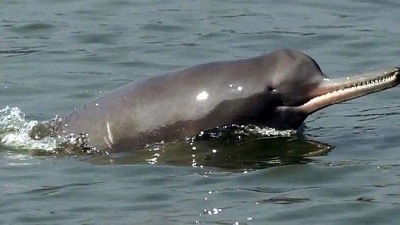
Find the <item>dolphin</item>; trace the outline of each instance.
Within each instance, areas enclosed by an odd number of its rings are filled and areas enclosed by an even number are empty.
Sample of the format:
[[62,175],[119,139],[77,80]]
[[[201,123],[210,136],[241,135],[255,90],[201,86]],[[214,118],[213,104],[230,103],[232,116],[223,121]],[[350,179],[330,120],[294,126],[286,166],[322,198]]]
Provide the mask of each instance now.
[[[393,87],[399,84],[399,67],[384,71],[337,79],[331,79],[324,75],[316,61],[309,56],[297,50],[279,49],[258,57],[229,61],[223,61],[207,63],[129,83],[106,94],[67,115],[62,116],[52,123],[51,133],[59,135],[78,134],[85,134],[89,145],[98,150],[112,152],[133,150],[143,148],[148,144],[181,140],[218,127],[233,125],[254,125],[279,129],[298,129],[309,115],[328,106]],[[39,125],[31,131],[31,137],[40,138],[43,128]]]

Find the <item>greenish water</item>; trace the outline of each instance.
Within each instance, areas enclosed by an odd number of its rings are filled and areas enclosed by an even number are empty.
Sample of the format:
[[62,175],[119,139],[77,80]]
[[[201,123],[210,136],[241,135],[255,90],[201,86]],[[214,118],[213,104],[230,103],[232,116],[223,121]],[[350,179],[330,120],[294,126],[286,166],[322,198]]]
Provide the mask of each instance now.
[[[399,88],[386,91],[327,108],[307,118],[303,134],[297,136],[262,139],[238,146],[215,142],[196,143],[196,152],[185,142],[166,147],[160,157],[149,151],[98,156],[58,156],[53,154],[41,156],[21,148],[0,147],[0,224],[312,224],[397,224],[400,218],[400,157]],[[81,1],[18,0],[0,2],[0,108],[17,107],[25,114],[26,122],[33,120],[46,120],[68,112],[101,94],[128,82],[159,73],[205,62],[256,56],[280,47],[299,49],[314,57],[328,76],[339,77],[399,65],[398,25],[400,4],[395,1],[354,1],[342,0],[333,2],[297,1],[171,1]],[[310,153],[317,153],[310,157],[299,157]],[[9,117],[2,115],[2,122]]]

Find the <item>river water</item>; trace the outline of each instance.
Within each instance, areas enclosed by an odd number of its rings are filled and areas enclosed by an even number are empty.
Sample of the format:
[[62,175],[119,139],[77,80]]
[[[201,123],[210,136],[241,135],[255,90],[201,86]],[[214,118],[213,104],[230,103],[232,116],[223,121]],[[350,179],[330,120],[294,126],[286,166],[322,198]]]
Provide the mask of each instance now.
[[[303,134],[259,139],[240,146],[213,141],[199,144],[196,152],[185,142],[171,146],[162,157],[154,158],[154,152],[146,151],[105,156],[77,155],[59,155],[36,150],[52,143],[30,143],[22,136],[18,143],[0,146],[0,224],[314,224],[397,224],[400,219],[400,114],[399,87],[327,108],[307,118]],[[18,125],[19,130],[38,120],[45,120],[67,113],[100,95],[125,83],[163,72],[210,61],[235,59],[256,56],[278,48],[296,48],[314,57],[328,77],[339,77],[400,65],[399,17],[400,3],[394,0],[285,1],[261,0],[242,1],[142,0],[90,0],[86,1],[68,0],[8,0],[0,2],[0,112],[1,130]],[[210,154],[210,149],[219,151]]]

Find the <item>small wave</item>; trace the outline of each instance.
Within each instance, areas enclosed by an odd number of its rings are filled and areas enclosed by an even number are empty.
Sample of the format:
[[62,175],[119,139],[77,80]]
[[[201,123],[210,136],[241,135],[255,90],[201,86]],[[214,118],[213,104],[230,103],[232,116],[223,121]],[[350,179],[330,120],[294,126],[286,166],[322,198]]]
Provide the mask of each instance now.
[[261,127],[253,125],[249,125],[245,126],[242,126],[243,130],[251,134],[257,135],[261,137],[268,137],[275,136],[284,137],[288,137],[296,134],[298,132],[295,130],[291,130],[293,129],[287,130],[278,130],[274,128],[265,127]]
[[217,139],[224,140],[228,143],[236,143],[236,144],[253,140],[260,138],[277,137],[289,137],[297,134],[297,130],[280,130],[273,128],[256,126],[251,124],[247,125],[238,125],[232,124],[234,125],[219,127],[215,128],[208,131],[203,132],[191,138],[187,138],[189,142],[197,141],[201,141],[213,139]]
[[211,130],[204,133],[204,132],[200,133],[199,136],[203,135],[207,133],[213,137],[217,137],[222,135],[225,133],[232,133],[238,135],[254,136],[261,137],[288,137],[293,135],[297,133],[297,131],[292,129],[286,130],[281,130],[273,128],[267,127],[262,127],[255,125],[250,124],[248,125],[234,125],[219,127]]
[[[87,134],[71,134],[60,136],[48,131],[54,128],[53,122],[58,120],[58,118],[49,121],[41,122],[34,120],[26,120],[25,115],[18,107],[7,107],[0,110],[0,145],[5,148],[20,152],[25,152],[29,154],[40,155],[48,154],[53,155],[58,155],[95,154],[107,154],[107,152],[100,152],[88,144],[88,138]],[[235,142],[241,142],[251,140],[254,138],[267,137],[286,137],[294,135],[297,131],[293,130],[277,130],[272,128],[250,125],[242,126],[232,125],[218,128],[206,132],[202,132],[198,135],[192,138],[186,139],[193,141],[212,139],[226,139],[228,143]],[[33,133],[36,138],[32,138],[31,131]]]

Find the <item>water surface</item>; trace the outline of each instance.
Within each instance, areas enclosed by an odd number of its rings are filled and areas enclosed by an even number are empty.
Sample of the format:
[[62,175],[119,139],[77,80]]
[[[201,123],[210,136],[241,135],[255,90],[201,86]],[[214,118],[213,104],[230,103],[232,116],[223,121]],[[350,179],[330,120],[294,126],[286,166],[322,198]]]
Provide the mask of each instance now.
[[[151,160],[153,152],[124,153],[107,156],[58,156],[54,154],[41,156],[20,148],[0,147],[0,224],[267,224],[395,224],[399,222],[400,196],[400,162],[399,89],[396,88],[324,109],[307,119],[304,134],[299,136],[264,139],[240,147],[210,142],[200,146],[195,153],[187,143],[171,147],[158,161]],[[396,1],[346,0],[328,2],[306,1],[188,1],[127,1],[90,0],[86,1],[13,0],[0,2],[0,108],[17,107],[25,114],[26,121],[45,120],[64,114],[96,97],[125,83],[163,72],[210,61],[235,59],[256,56],[280,47],[301,49],[317,60],[323,71],[332,78],[399,65],[398,26],[400,5]],[[322,155],[304,158],[299,155],[324,149]]]

